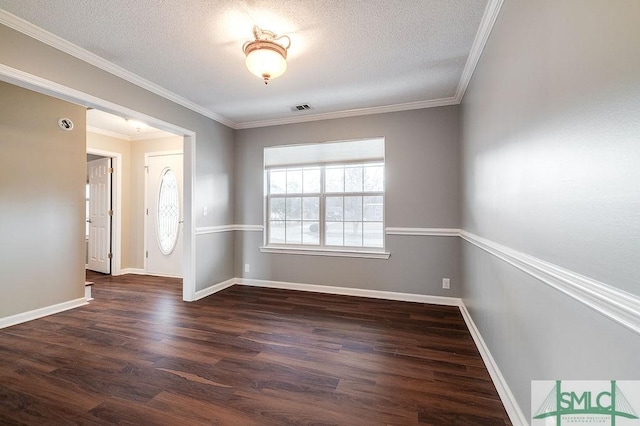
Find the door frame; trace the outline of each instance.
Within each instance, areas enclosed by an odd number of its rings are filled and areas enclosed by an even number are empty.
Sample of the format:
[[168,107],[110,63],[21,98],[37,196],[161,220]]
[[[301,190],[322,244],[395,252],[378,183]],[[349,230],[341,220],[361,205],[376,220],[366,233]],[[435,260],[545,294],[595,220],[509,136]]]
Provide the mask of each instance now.
[[[183,174],[182,178],[183,182],[183,202],[181,207],[182,209],[183,221],[186,214],[185,203],[185,192],[184,183],[186,174],[184,168],[185,159],[184,154],[184,149],[182,150],[173,150],[150,152],[146,152],[144,158],[144,163],[146,171],[144,181],[144,204],[145,212],[148,211],[149,181],[149,175],[148,171],[149,163],[149,157],[168,155],[176,155],[178,154],[183,155]],[[144,269],[145,273],[148,273],[148,258],[146,255],[148,239],[148,214],[144,214],[144,249],[145,253],[143,254],[144,262]],[[186,242],[186,234],[184,224],[183,225],[183,230],[182,234],[183,242],[183,253],[184,251],[184,246]],[[183,270],[184,272],[184,256],[183,258]]]
[[147,123],[153,127],[183,136],[184,186],[184,219],[183,288],[183,301],[196,301],[196,247],[195,224],[196,132],[191,130],[137,111],[81,91],[0,63],[0,80],[21,87],[86,107],[91,107],[115,114],[140,120]]
[[121,241],[122,227],[122,172],[121,168],[122,160],[122,154],[118,153],[99,149],[87,148],[86,150],[87,154],[93,154],[111,158],[111,166],[114,171],[112,175],[111,186],[112,208],[114,211],[111,222],[111,244],[112,250],[111,275],[116,276],[122,274],[121,263],[122,265],[122,245]]

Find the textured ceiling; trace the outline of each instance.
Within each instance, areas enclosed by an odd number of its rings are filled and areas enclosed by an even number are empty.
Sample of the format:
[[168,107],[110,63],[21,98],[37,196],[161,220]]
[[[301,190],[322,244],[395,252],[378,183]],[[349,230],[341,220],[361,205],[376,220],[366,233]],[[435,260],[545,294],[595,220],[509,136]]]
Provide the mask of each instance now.
[[[0,8],[60,37],[184,98],[212,112],[238,124],[342,111],[454,98],[487,4],[487,0],[262,0],[173,0],[0,0]],[[246,69],[241,48],[244,42],[251,39],[254,24],[291,38],[287,72],[266,86]],[[292,113],[290,106],[309,103],[314,110]]]

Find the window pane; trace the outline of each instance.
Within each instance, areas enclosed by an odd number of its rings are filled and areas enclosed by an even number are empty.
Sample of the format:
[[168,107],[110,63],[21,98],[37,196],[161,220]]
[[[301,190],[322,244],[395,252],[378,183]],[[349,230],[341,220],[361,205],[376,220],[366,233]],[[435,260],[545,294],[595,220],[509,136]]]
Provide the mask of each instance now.
[[344,236],[345,246],[362,247],[363,231],[362,233],[363,226],[363,222],[351,222],[344,224]]
[[345,192],[363,192],[363,169],[361,165],[356,167],[345,167]]
[[343,221],[343,197],[326,197],[326,221]]
[[312,169],[304,169],[303,174],[303,193],[320,193],[320,179],[321,173],[319,168],[314,168]]
[[344,221],[362,221],[363,210],[362,207],[362,197],[357,197],[344,197]]
[[364,196],[363,199],[363,207],[364,215],[363,219],[366,221],[383,221],[383,196]]
[[319,222],[303,222],[303,232],[302,239],[303,237],[302,244],[310,244],[319,245]]
[[319,220],[319,197],[303,197],[303,211],[302,220]]
[[285,198],[272,198],[270,201],[270,220],[285,220],[286,216],[285,215]]
[[369,247],[383,247],[383,224],[380,222],[365,222],[363,225],[363,232],[364,246]]
[[344,166],[334,166],[332,167],[327,167],[325,170],[325,192],[344,192]]
[[288,170],[286,180],[287,178],[287,193],[291,194],[293,193],[297,194],[298,193],[302,193],[302,170],[298,169],[299,170]]
[[300,220],[302,212],[301,198],[286,198],[286,220]]
[[270,221],[270,234],[269,243],[278,244],[285,244],[285,221]]
[[290,168],[271,169],[266,172],[269,178],[268,215],[268,243],[315,246],[336,248],[345,247],[361,247],[382,248],[384,244],[384,163],[351,164],[347,163],[338,165],[324,166],[294,166]]
[[286,192],[286,171],[282,170],[278,171],[274,170],[270,172],[270,194],[282,194]]
[[302,241],[302,222],[298,221],[286,221],[286,244],[300,244]]
[[377,166],[366,166],[364,169],[364,191],[369,192],[382,192],[384,189],[384,165],[379,165]]
[[331,246],[343,246],[343,222],[326,222],[326,234],[325,239],[326,241],[326,245]]

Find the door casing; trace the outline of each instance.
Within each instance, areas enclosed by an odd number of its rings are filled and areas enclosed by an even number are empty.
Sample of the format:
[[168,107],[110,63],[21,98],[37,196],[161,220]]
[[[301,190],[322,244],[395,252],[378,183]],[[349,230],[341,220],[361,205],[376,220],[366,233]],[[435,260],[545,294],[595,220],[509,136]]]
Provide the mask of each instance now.
[[87,268],[94,271],[110,275],[112,271],[112,218],[113,214],[112,199],[112,161],[110,157],[104,157],[87,163],[90,189],[89,196],[89,217],[88,254]]

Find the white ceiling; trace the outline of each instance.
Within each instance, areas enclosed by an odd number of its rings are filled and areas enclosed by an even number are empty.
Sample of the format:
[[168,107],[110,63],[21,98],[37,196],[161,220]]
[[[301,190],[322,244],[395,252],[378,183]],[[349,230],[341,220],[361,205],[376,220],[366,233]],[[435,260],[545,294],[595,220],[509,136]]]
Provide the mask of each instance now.
[[125,140],[133,141],[137,140],[154,139],[175,136],[174,135],[146,125],[142,127],[135,127],[128,122],[126,117],[119,116],[95,109],[89,109],[87,112],[87,130],[96,133],[103,134]]
[[[40,39],[78,56],[77,46],[88,52],[79,56],[116,73],[233,127],[239,128],[323,118],[459,103],[502,0],[220,0],[214,1],[192,0],[0,0],[1,22],[16,28],[29,26],[9,14],[14,15],[63,39],[41,32]],[[248,72],[244,64],[243,43],[251,38],[254,24],[291,38],[287,72],[267,85]],[[289,107],[304,103],[314,107],[310,111],[292,112]],[[29,32],[34,33],[40,29],[30,27]]]

